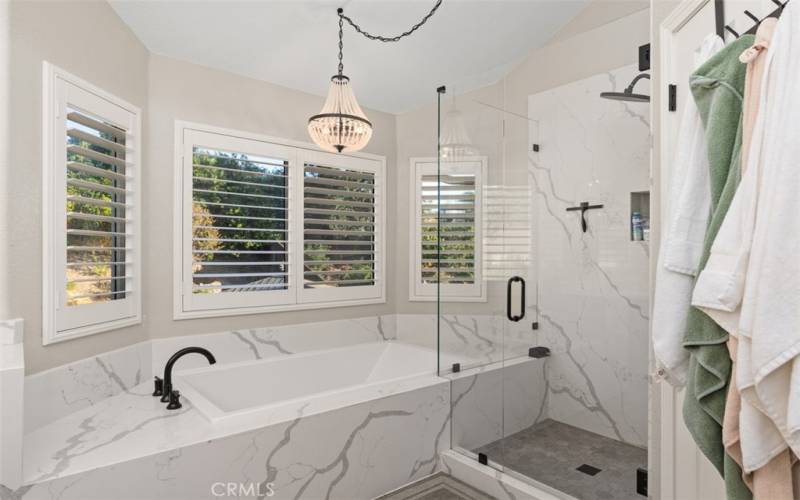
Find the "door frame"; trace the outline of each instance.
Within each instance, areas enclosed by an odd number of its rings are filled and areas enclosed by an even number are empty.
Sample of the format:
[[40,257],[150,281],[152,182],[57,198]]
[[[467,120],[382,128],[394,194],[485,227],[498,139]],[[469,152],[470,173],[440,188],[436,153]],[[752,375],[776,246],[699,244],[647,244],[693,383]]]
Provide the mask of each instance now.
[[[667,500],[678,498],[689,500],[708,500],[712,498],[724,498],[724,486],[716,471],[696,446],[683,423],[681,415],[683,391],[653,376],[651,380],[651,403],[650,468],[658,477],[649,483],[654,487],[650,493],[652,498]],[[659,223],[666,219],[670,166],[670,154],[673,147],[670,127],[674,126],[673,116],[667,110],[669,75],[665,74],[675,61],[673,39],[694,17],[711,3],[718,9],[722,9],[722,0],[683,0],[657,27],[659,70],[653,79],[654,97],[651,110],[658,118],[656,122],[658,129],[652,132],[657,136],[658,145],[651,158],[655,165],[652,171],[653,191],[658,195],[651,198],[652,210],[657,210]],[[654,283],[660,239],[660,234],[652,247],[657,251],[651,252],[651,283]],[[655,373],[656,368],[651,354],[651,374]],[[719,23],[720,10],[715,11],[715,22]],[[709,25],[709,33],[716,31],[716,26]],[[651,308],[653,290],[651,286]]]

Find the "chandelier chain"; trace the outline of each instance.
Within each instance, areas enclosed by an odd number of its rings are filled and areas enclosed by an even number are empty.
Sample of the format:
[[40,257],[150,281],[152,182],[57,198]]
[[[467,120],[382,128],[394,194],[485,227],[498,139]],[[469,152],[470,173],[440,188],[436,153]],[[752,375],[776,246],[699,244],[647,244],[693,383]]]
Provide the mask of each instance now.
[[338,58],[338,75],[342,77],[343,71],[343,23],[342,16],[340,13],[339,24],[339,30],[338,34],[339,38],[338,49],[339,47]]
[[418,23],[414,25],[407,31],[401,34],[391,37],[372,34],[364,30],[351,19],[343,14],[341,9],[339,13],[340,21],[340,61],[341,59],[341,37],[342,19],[346,20],[357,32],[369,39],[384,42],[396,42],[412,34],[426,23],[434,14],[438,9],[442,3],[442,0],[437,0],[433,7]]

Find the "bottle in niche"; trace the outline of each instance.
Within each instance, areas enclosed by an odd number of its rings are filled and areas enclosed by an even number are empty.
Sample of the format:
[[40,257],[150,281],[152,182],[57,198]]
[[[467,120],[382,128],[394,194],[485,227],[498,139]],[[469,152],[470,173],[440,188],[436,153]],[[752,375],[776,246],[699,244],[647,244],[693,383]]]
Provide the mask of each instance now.
[[643,241],[643,221],[640,212],[636,211],[633,212],[631,217],[632,231],[632,237],[633,241]]

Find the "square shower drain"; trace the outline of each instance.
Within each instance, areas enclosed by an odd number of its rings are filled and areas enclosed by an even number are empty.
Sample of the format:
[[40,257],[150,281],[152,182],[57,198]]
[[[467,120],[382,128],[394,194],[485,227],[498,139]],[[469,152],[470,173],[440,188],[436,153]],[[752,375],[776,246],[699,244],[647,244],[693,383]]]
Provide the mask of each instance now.
[[603,470],[587,464],[583,464],[576,468],[576,470],[581,472],[590,476],[594,476]]

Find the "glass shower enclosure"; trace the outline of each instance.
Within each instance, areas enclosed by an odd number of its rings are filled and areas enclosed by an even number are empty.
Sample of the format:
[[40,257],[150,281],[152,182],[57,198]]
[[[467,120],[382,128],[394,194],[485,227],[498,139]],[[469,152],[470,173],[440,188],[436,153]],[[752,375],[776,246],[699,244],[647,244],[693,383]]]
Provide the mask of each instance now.
[[[417,201],[419,287],[436,288],[438,373],[451,381],[451,444],[456,452],[551,492],[581,498],[637,498],[637,478],[646,468],[647,354],[647,241],[633,240],[631,214],[645,217],[649,203],[649,127],[646,107],[600,99],[599,94],[609,86],[608,74],[569,84],[509,105],[505,81],[461,95],[453,85],[438,89],[438,154],[435,162],[415,166]],[[636,68],[622,68],[611,75],[622,84]]]

